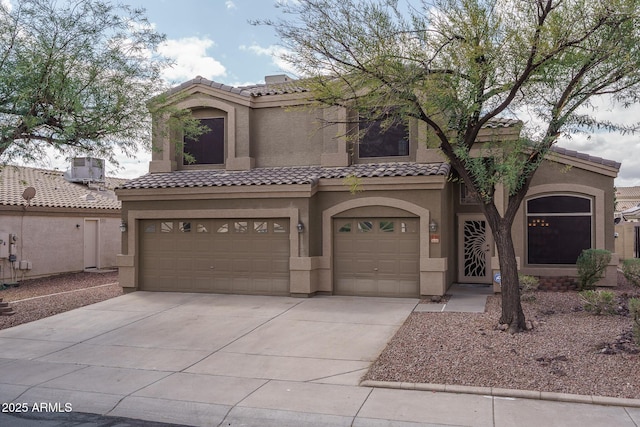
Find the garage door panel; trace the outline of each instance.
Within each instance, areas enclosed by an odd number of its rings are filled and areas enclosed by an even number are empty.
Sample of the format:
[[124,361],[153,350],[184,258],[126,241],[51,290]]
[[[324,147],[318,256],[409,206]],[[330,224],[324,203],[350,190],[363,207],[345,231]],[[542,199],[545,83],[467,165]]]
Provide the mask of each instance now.
[[334,221],[334,293],[348,295],[414,297],[419,296],[419,235],[417,225],[419,220],[411,218],[357,218],[345,219],[341,218]]
[[399,267],[399,262],[394,259],[390,260],[387,259],[383,260],[379,260],[377,266],[379,274],[397,274],[402,270]]
[[378,287],[377,280],[370,278],[358,278],[355,282],[355,287],[354,291],[355,291],[354,295],[371,296],[376,296],[378,293]]
[[289,272],[289,262],[287,257],[287,260],[275,260],[271,261],[272,273],[282,275],[286,275],[288,278]]
[[289,219],[185,220],[155,220],[141,221],[140,276],[141,290],[165,290],[195,292],[212,292],[289,295]]
[[399,263],[399,271],[405,273],[415,273],[419,272],[419,263],[418,261],[410,260],[401,260]]

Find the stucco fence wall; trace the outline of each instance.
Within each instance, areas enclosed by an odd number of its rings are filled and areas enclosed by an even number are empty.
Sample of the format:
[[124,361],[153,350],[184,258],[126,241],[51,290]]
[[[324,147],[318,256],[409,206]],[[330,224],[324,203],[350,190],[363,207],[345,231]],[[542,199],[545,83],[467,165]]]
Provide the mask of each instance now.
[[[113,268],[116,264],[116,256],[120,251],[121,233],[119,229],[120,217],[78,216],[52,216],[26,215],[22,217],[18,215],[0,215],[0,233],[8,233],[17,235],[18,239],[15,243],[15,252],[18,262],[22,260],[31,262],[32,270],[17,270],[17,279],[33,278],[68,272],[75,272],[84,270],[84,250],[85,220],[98,222],[98,268]],[[11,263],[6,259],[0,259],[0,277],[6,281],[11,277]]]
[[615,240],[615,252],[620,255],[620,260],[628,259],[636,257],[634,244],[635,238],[635,231],[636,227],[640,227],[640,222],[625,222],[615,226],[616,239]]

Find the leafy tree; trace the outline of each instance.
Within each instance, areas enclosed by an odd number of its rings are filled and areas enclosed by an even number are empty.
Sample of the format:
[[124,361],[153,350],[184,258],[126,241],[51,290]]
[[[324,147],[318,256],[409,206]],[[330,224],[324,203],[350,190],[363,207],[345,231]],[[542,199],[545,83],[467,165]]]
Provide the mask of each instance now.
[[[0,2],[0,159],[4,164],[19,159],[27,162],[43,160],[48,147],[70,157],[81,153],[105,158],[117,164],[114,158],[117,149],[131,155],[140,144],[150,145],[150,126],[149,111],[170,110],[159,96],[149,103],[148,99],[164,90],[160,72],[171,63],[153,53],[164,38],[149,25],[141,9],[119,6],[100,0],[73,0],[61,2],[53,0],[17,0],[12,8]],[[180,123],[189,124],[190,116],[175,111]]]
[[[416,119],[427,124],[437,144],[459,177],[477,195],[496,242],[502,277],[502,311],[500,323],[508,324],[510,333],[525,330],[526,324],[520,301],[517,267],[511,231],[515,215],[530,185],[534,173],[561,134],[596,129],[634,131],[633,127],[598,120],[592,113],[594,97],[607,96],[624,106],[637,101],[640,77],[639,0],[436,0],[408,3],[392,0],[300,0],[278,4],[291,19],[256,22],[274,27],[289,53],[284,56],[308,81],[314,98],[319,104],[347,106],[366,118],[385,118],[385,122]],[[482,144],[478,155],[476,138],[482,128],[498,117],[514,117],[526,110],[535,114],[538,127],[523,121],[522,138],[511,142],[494,141]],[[506,202],[504,208],[495,204],[497,191],[504,191]]]

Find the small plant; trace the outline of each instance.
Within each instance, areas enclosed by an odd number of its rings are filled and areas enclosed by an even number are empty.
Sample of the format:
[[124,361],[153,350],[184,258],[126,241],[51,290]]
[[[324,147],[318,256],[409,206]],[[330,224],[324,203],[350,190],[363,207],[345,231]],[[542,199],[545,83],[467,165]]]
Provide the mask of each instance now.
[[634,339],[636,344],[640,346],[640,298],[631,298],[628,303],[629,307],[630,315],[633,320],[633,333]]
[[605,271],[611,260],[611,251],[600,249],[589,249],[587,250],[583,250],[577,260],[576,265],[578,270],[579,290],[591,290],[595,289],[596,284],[604,275]]
[[610,291],[598,290],[600,291],[592,290],[585,290],[578,293],[582,302],[584,310],[596,315],[607,314],[616,314],[616,301],[615,294]]
[[633,285],[640,288],[640,258],[633,258],[631,259],[625,259],[622,264],[622,269],[624,277]]
[[519,285],[521,292],[521,300],[526,301],[534,301],[536,298],[533,293],[538,289],[539,285],[539,279],[533,276],[521,274],[519,274]]

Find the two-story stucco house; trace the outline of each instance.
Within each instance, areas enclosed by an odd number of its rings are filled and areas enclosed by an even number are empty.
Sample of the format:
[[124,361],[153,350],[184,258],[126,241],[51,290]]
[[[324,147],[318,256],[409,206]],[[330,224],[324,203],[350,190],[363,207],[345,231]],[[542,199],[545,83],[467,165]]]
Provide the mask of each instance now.
[[[422,295],[443,295],[453,282],[491,284],[499,266],[491,234],[476,202],[460,183],[451,180],[452,170],[435,149],[429,149],[429,132],[423,124],[400,125],[384,130],[348,125],[353,114],[344,108],[294,108],[309,103],[306,90],[284,76],[271,76],[262,86],[230,87],[198,77],[173,89],[169,94],[180,107],[188,108],[212,131],[201,136],[199,142],[185,141],[184,150],[197,158],[194,164],[185,162],[182,153],[171,144],[161,121],[156,123],[153,155],[148,174],[128,182],[117,190],[127,228],[119,260],[121,285],[127,290],[175,291],[308,296],[319,293],[348,295],[414,297]],[[575,275],[575,260],[583,248],[614,249],[613,184],[620,164],[557,148],[538,172],[512,229],[522,272],[540,276]],[[485,127],[477,142],[517,138],[521,123],[502,118]],[[353,194],[344,180],[348,177],[358,177],[362,191]],[[359,145],[344,136],[365,131]],[[614,285],[615,273],[605,280]]]

